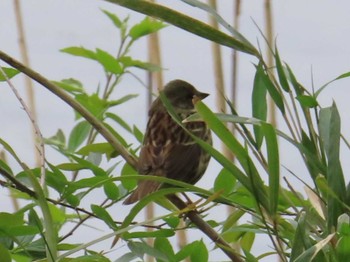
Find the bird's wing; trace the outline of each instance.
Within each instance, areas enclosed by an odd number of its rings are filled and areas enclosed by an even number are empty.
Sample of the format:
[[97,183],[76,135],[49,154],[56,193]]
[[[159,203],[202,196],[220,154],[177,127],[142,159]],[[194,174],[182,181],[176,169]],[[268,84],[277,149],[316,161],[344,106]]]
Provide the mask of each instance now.
[[203,152],[200,146],[194,142],[191,144],[185,144],[187,145],[177,144],[173,145],[166,155],[163,166],[164,172],[166,173],[166,177],[193,184],[199,180],[198,174],[198,170]]

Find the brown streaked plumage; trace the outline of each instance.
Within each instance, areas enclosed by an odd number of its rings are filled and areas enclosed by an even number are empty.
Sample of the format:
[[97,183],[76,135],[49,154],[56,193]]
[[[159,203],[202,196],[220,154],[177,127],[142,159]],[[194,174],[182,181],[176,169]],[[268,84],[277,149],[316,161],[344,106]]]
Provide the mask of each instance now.
[[[205,171],[209,162],[210,156],[197,144],[194,141],[188,133],[171,118],[159,97],[152,103],[149,113],[149,118],[144,139],[143,145],[141,149],[138,165],[138,172],[142,175],[149,175],[163,176],[192,184],[194,184],[201,178]],[[204,99],[209,94],[199,92],[190,84],[181,80],[175,80],[168,83],[164,89],[164,93],[178,115],[183,119],[194,113],[193,98]],[[145,196],[159,189],[162,184],[158,182],[149,180],[140,180],[136,189],[122,204],[131,204],[141,199]],[[204,122],[190,122],[185,124],[186,128],[194,134],[204,140],[210,143],[212,142],[210,131]]]

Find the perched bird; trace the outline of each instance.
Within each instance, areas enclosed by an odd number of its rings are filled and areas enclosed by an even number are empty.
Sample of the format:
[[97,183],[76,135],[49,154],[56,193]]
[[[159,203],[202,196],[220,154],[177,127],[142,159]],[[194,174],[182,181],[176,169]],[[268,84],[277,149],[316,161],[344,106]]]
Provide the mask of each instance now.
[[[159,96],[152,104],[149,113],[149,118],[143,143],[140,153],[137,171],[142,175],[150,175],[161,176],[189,183],[194,184],[202,177],[208,165],[211,156],[201,148],[182,127],[177,124],[168,113]],[[204,99],[208,94],[200,92],[194,88],[191,84],[181,80],[173,80],[166,85],[164,89],[164,93],[170,103],[181,119],[184,119],[195,112],[193,99]],[[131,204],[141,199],[149,194],[158,190],[163,184],[156,181],[146,180],[140,180],[136,189],[122,204]],[[183,125],[195,135],[208,143],[212,143],[211,133],[204,122],[190,122]]]

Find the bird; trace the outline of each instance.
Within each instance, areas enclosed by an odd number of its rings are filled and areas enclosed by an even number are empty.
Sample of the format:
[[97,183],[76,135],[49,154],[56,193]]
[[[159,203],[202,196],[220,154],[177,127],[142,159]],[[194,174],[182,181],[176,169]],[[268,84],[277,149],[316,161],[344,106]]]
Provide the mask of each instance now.
[[[190,184],[194,184],[200,180],[206,170],[211,156],[199,145],[192,138],[181,126],[176,123],[168,112],[159,96],[153,102],[148,113],[148,121],[141,149],[137,166],[137,170],[140,175],[149,175],[160,176],[185,182]],[[182,80],[176,79],[166,84],[163,90],[164,94],[176,113],[182,120],[195,113],[194,101],[206,98],[209,94],[198,91],[194,86],[187,82]],[[137,187],[123,203],[125,205],[133,204],[148,195],[158,190],[164,185],[160,182],[149,180],[139,180]],[[196,136],[212,145],[212,139],[210,130],[204,121],[198,121],[184,123],[185,128]]]

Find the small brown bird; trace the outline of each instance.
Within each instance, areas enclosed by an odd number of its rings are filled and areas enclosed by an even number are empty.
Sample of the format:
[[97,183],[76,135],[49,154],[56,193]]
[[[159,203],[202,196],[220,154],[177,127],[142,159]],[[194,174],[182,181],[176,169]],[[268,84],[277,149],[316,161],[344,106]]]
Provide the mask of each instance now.
[[[189,183],[194,184],[202,177],[209,163],[210,157],[191,137],[183,128],[176,123],[168,113],[159,96],[152,104],[149,113],[149,118],[142,148],[141,148],[138,166],[138,172],[142,175],[152,175],[161,176]],[[167,98],[180,118],[184,119],[195,112],[192,99],[204,99],[208,94],[200,92],[194,88],[191,84],[181,80],[175,80],[168,83],[164,89],[164,93]],[[136,189],[122,204],[131,204],[141,199],[149,194],[158,190],[162,184],[158,182],[149,180],[140,180]],[[208,143],[212,143],[211,133],[204,122],[190,122],[183,125],[195,135]]]

